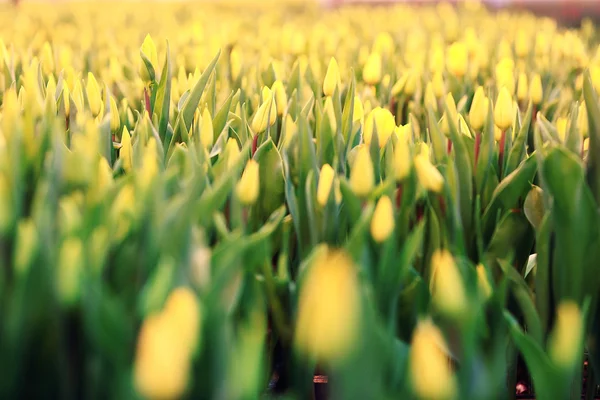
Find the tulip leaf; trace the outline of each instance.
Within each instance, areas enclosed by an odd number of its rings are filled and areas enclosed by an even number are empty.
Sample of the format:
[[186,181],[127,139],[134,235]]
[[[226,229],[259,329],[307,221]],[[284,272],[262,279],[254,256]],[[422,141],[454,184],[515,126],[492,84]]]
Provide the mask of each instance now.
[[565,146],[573,152],[579,154],[582,148],[582,141],[581,134],[579,131],[577,123],[578,120],[579,108],[577,104],[573,104],[570,111],[569,128],[566,133]]
[[162,143],[166,137],[167,125],[169,121],[169,111],[171,102],[170,98],[171,94],[171,68],[169,44],[167,40],[167,46],[165,60],[161,75],[160,81],[156,93],[156,97],[154,109],[158,116],[159,121],[158,128],[158,132],[161,140],[158,142]]
[[350,141],[352,134],[354,116],[355,88],[355,79],[354,75],[347,90],[347,91],[342,114],[342,128],[341,132],[348,146],[350,146]]
[[305,211],[308,224],[310,237],[311,241],[311,246],[315,246],[319,241],[318,227],[316,219],[315,207],[316,203],[316,193],[317,189],[314,172],[313,170],[310,170],[307,177],[306,181],[305,190],[305,202],[306,206]]
[[551,289],[552,291],[551,270],[550,261],[552,257],[553,246],[551,245],[552,241],[552,219],[550,213],[546,213],[539,226],[536,237],[536,268],[534,288],[535,288],[535,301],[543,332],[547,331],[550,324],[551,311],[555,306],[552,302]]
[[524,121],[520,128],[517,136],[511,148],[506,166],[505,173],[507,175],[514,171],[517,167],[527,155],[527,147],[528,137],[532,115],[532,103],[530,103],[524,118]]
[[597,204],[600,204],[600,105],[600,101],[591,80],[589,71],[585,71],[584,78],[583,91],[588,116],[589,134],[589,150],[587,164],[586,179]]
[[487,179],[490,175],[491,161],[494,150],[495,139],[494,135],[495,126],[493,116],[493,110],[491,102],[489,101],[487,117],[485,124],[480,134],[481,138],[477,162],[477,166],[475,172],[475,182],[477,193],[484,195],[483,194]]
[[214,115],[212,123],[213,127],[213,134],[215,143],[219,137],[224,129],[227,123],[230,113],[230,109],[234,93],[232,91],[225,101],[220,110]]
[[534,228],[538,230],[545,214],[545,210],[543,200],[543,192],[541,188],[537,186],[533,185],[532,189],[528,193],[524,203],[523,208],[525,215]]
[[433,110],[428,106],[428,122],[429,136],[430,138],[434,156],[434,160],[439,163],[446,158],[446,152],[445,145],[446,139],[440,129]]

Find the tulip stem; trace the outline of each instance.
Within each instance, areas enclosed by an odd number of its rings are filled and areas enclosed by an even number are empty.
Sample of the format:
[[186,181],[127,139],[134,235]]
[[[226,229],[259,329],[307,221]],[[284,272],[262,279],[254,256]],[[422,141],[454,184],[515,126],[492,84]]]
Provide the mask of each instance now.
[[145,108],[147,112],[149,117],[151,118],[150,99],[150,98],[147,86],[146,88],[145,86],[144,91]]
[[447,153],[450,154],[452,150],[452,142],[449,138],[447,144]]
[[272,266],[266,261],[263,264],[263,271],[267,295],[273,319],[273,322],[279,334],[284,342],[290,340],[291,336],[285,322],[285,314],[278,296],[275,283],[273,276]]
[[475,139],[474,158],[474,171],[476,171],[477,163],[478,161],[481,144],[481,139],[482,134],[480,133],[476,133]]
[[501,134],[500,140],[499,143],[499,170],[500,174],[502,174],[503,168],[504,155],[506,135],[506,130],[503,130]]

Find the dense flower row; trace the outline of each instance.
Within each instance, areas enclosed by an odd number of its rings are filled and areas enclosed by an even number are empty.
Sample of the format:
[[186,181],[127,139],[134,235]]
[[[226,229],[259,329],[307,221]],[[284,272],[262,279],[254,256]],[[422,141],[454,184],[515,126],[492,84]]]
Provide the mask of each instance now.
[[332,393],[341,398],[485,399],[513,396],[517,353],[525,359],[539,399],[579,398],[583,349],[589,352],[592,369],[599,368],[597,315],[600,280],[596,261],[600,254],[600,103],[600,50],[595,27],[586,21],[579,30],[563,29],[555,21],[526,14],[490,13],[473,0],[457,6],[349,8],[325,11],[302,4],[117,4],[24,5],[0,10],[0,93],[0,319],[0,395],[146,398],[259,398],[273,376],[278,376],[278,389],[295,398],[307,398],[316,366],[329,374]]

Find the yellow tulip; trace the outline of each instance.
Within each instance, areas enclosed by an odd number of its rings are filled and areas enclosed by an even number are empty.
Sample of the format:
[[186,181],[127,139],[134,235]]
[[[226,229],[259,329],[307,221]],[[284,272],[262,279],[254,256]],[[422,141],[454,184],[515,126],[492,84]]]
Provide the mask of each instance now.
[[84,258],[84,250],[82,241],[78,238],[68,238],[60,245],[57,267],[57,287],[58,293],[62,302],[69,306],[73,305],[79,299],[82,282],[80,281],[85,263]]
[[394,156],[393,161],[395,177],[396,181],[399,182],[403,180],[408,176],[410,172],[411,164],[410,151],[408,143],[408,137],[402,136],[404,137],[400,137],[394,149]]
[[472,126],[475,131],[480,132],[485,124],[488,115],[489,107],[489,101],[484,92],[483,87],[479,86],[477,89],[474,96],[469,114],[469,120]]
[[177,327],[177,339],[190,355],[195,353],[198,347],[201,322],[201,311],[197,296],[189,287],[179,287],[172,291],[166,301],[163,311],[165,317],[173,326]]
[[468,69],[468,52],[466,47],[464,43],[460,42],[456,42],[449,47],[447,56],[446,65],[449,72],[458,78],[462,78],[466,73]]
[[382,74],[382,62],[380,53],[372,52],[369,56],[364,66],[363,71],[363,79],[367,84],[374,85],[380,82]]
[[419,398],[431,400],[450,400],[456,398],[457,390],[455,378],[452,372],[448,358],[444,352],[446,347],[446,343],[439,329],[429,320],[424,320],[419,322],[414,330],[409,358],[409,372],[412,389]]
[[443,74],[440,72],[438,72],[433,75],[432,80],[433,92],[434,90],[435,97],[439,99],[439,98],[443,97],[446,92],[445,84]]
[[[158,64],[158,58],[156,46],[153,40],[148,33],[145,38],[140,49],[140,53],[144,55],[150,62],[156,71]],[[144,62],[140,59],[139,72],[140,76],[145,83],[148,84],[152,78],[149,74],[148,70]]]
[[86,86],[86,91],[88,99],[89,106],[91,112],[94,117],[98,116],[101,110],[102,106],[102,98],[98,84],[94,76],[91,72],[88,72],[88,78]]
[[333,56],[330,60],[325,77],[323,83],[323,92],[325,96],[333,96],[335,91],[336,87],[341,87],[341,81],[339,68],[336,60]]
[[517,87],[517,97],[518,101],[523,102],[527,100],[529,92],[527,77],[525,73],[524,73],[519,74],[519,75]]
[[320,171],[318,184],[317,191],[317,202],[322,208],[326,205],[330,195],[333,186],[333,182],[335,177],[335,172],[332,167],[328,164],[324,164]]
[[332,97],[327,97],[325,101],[323,112],[325,117],[326,115],[330,125],[330,127],[332,132],[335,133],[337,129],[337,122],[334,108],[333,107]]
[[119,111],[114,97],[110,95],[110,125],[111,129],[113,132],[117,132],[120,128],[121,124],[120,120]]
[[419,182],[424,189],[437,193],[442,191],[444,184],[444,178],[435,166],[430,162],[428,157],[421,153],[414,157],[414,164]]
[[242,60],[242,55],[240,49],[236,45],[231,51],[229,56],[230,62],[230,69],[231,77],[233,81],[237,81],[238,78],[242,70],[243,63]]
[[587,110],[585,102],[581,102],[579,106],[578,113],[577,125],[579,132],[584,138],[588,137],[589,133],[589,128]]
[[540,75],[536,73],[533,76],[530,83],[529,92],[529,97],[533,104],[538,105],[541,103],[543,96],[543,90],[542,83]]
[[451,93],[448,93],[445,100],[445,104],[448,111],[444,111],[441,122],[441,128],[442,132],[445,136],[450,137],[450,126],[449,119],[456,125],[458,124],[458,113],[454,99]]
[[581,352],[583,343],[584,329],[584,319],[579,307],[575,302],[569,301],[564,301],[559,304],[556,311],[556,322],[549,341],[549,351],[550,357],[554,363],[561,367],[569,370],[575,366],[577,362],[582,356]]
[[277,107],[273,104],[274,102],[273,96],[270,90],[265,87],[269,94],[264,102],[260,106],[254,116],[251,125],[252,132],[253,131],[255,135],[264,131],[275,123],[277,116]]
[[236,186],[236,193],[241,203],[247,206],[252,205],[258,200],[260,186],[259,175],[259,163],[252,159],[250,159],[247,163],[241,178]]
[[370,227],[371,235],[376,242],[381,243],[388,239],[393,232],[395,224],[393,207],[391,199],[387,196],[382,196],[377,203],[371,222]]
[[377,107],[368,114],[365,122],[365,126],[363,134],[363,139],[365,144],[370,145],[375,128],[376,130],[380,148],[384,147],[394,131],[395,125],[395,119],[391,112],[387,109]]
[[560,140],[564,142],[566,135],[567,130],[568,118],[564,117],[559,117],[556,122],[557,133],[558,133]]
[[119,158],[123,160],[122,166],[125,171],[130,171],[133,165],[132,160],[133,149],[132,148],[131,137],[127,128],[128,127],[123,127],[120,150],[119,154]]
[[498,95],[494,110],[494,121],[496,125],[500,130],[504,131],[512,125],[514,116],[512,98],[507,88],[503,87]]
[[356,268],[352,260],[344,251],[326,248],[322,248],[311,264],[300,284],[295,340],[296,347],[305,354],[321,362],[330,364],[342,360],[351,352],[359,338],[359,330],[362,311],[360,297],[360,287]]
[[462,277],[451,253],[446,250],[436,250],[433,254],[431,258],[432,279],[430,285],[433,301],[437,309],[453,317],[457,317],[464,313],[468,306],[468,303]]
[[517,33],[515,41],[515,53],[519,58],[524,58],[528,55],[530,48],[530,35],[521,28]]
[[271,90],[274,96],[277,111],[277,115],[282,116],[287,108],[287,96],[284,85],[281,80],[277,80],[272,84]]
[[372,191],[375,184],[374,171],[373,163],[370,155],[368,146],[362,146],[357,152],[350,173],[350,185],[355,194],[360,197],[365,197]]
[[202,120],[200,132],[200,141],[204,148],[209,149],[211,148],[214,142],[214,135],[212,117],[208,108],[204,108],[202,115]]

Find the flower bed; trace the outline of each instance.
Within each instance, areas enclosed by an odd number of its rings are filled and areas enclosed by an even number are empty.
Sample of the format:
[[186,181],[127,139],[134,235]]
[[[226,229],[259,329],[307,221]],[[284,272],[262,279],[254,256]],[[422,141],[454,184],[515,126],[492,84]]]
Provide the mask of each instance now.
[[262,397],[271,381],[275,393],[293,398],[313,397],[315,374],[327,380],[327,393],[336,398],[479,399],[513,397],[522,374],[517,361],[522,359],[538,399],[580,398],[585,350],[588,355],[585,398],[593,398],[598,361],[600,214],[600,54],[596,26],[587,22],[579,29],[565,29],[552,20],[523,13],[491,13],[474,2],[437,6],[351,7],[325,11],[302,3],[260,4],[128,3],[27,4],[0,10],[0,92],[0,393],[1,397],[118,398],[207,398],[250,399]]

